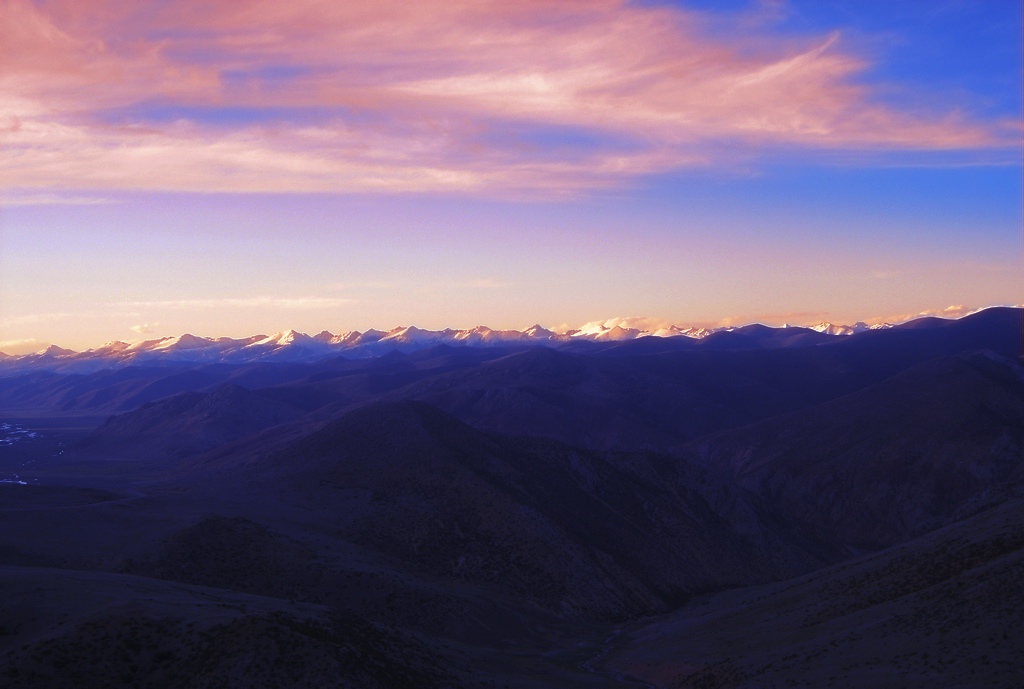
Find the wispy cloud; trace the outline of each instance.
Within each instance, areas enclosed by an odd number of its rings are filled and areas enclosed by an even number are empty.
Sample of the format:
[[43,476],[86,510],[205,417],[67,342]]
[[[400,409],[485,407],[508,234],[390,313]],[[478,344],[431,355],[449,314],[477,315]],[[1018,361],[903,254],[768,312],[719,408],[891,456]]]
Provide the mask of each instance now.
[[56,322],[71,318],[92,316],[94,314],[65,312],[43,312],[45,313],[21,314],[9,316],[0,320],[0,327],[7,327],[29,325],[44,323]]
[[918,316],[934,316],[950,318],[958,318],[967,315],[976,311],[978,309],[972,309],[960,304],[948,306],[942,309],[929,310],[921,312]]
[[354,303],[353,299],[346,298],[309,296],[301,297],[285,297],[256,296],[240,298],[180,299],[145,301],[128,301],[116,302],[111,306],[127,309],[137,309],[206,310],[239,308],[242,309],[266,309],[313,310],[343,306]]
[[214,3],[191,0],[128,3],[53,1],[4,0],[0,5],[0,172],[26,190],[48,190],[54,201],[92,198],[70,190],[159,190],[237,192],[495,191],[564,194],[619,185],[637,176],[691,166],[723,165],[749,158],[766,147],[826,151],[945,151],[1002,146],[1002,132],[996,124],[973,122],[956,112],[909,113],[884,105],[878,93],[856,80],[869,64],[846,49],[838,33],[799,41],[770,34],[730,38],[706,30],[700,13],[612,0],[591,2],[438,0],[421,2],[327,3],[311,0]]
[[138,334],[150,334],[154,332],[156,327],[159,326],[159,323],[147,324],[136,325],[129,328],[134,332]]
[[6,191],[0,191],[0,206],[11,207],[15,206],[60,205],[103,205],[113,203],[112,199],[96,196],[87,196],[70,194],[42,193],[30,193]]
[[41,348],[41,344],[34,338],[28,338],[26,339],[17,339],[0,341],[0,353],[11,355],[17,355],[29,353],[37,351]]

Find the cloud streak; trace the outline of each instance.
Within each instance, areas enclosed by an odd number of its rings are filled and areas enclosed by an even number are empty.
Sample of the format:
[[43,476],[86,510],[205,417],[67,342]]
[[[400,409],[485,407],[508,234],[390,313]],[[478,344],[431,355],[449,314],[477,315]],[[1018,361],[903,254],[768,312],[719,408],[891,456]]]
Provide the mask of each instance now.
[[24,339],[6,340],[0,341],[0,352],[10,356],[33,352],[38,350],[40,343],[34,338],[26,338]]
[[214,3],[185,0],[134,3],[53,1],[0,0],[0,174],[28,190],[156,190],[225,192],[427,192],[568,194],[620,185],[639,176],[694,166],[730,165],[769,149],[816,151],[965,151],[1004,146],[1000,128],[953,113],[905,113],[883,104],[878,93],[856,80],[868,64],[845,49],[838,33],[801,41],[769,35],[757,39],[711,37],[698,13],[605,0],[561,3],[548,0],[343,3],[247,1]]
[[307,296],[303,297],[285,297],[253,296],[255,297],[237,298],[183,299],[146,301],[131,301],[117,302],[111,306],[126,309],[154,309],[189,310],[234,309],[238,308],[253,309],[316,310],[344,306],[354,303],[355,300],[348,298]]

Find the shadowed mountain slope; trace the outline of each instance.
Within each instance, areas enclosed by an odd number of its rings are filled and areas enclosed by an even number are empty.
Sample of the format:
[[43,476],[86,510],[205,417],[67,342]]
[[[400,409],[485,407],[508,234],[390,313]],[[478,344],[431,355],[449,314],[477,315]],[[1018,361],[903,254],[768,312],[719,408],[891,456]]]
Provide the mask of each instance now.
[[[4,634],[0,636],[0,683],[8,689],[47,689],[72,686],[82,689],[150,688],[238,689],[288,687],[388,688],[451,687],[458,680],[439,666],[439,651],[411,635],[352,616],[319,607],[213,589],[123,575],[50,569],[0,567],[0,578],[6,595],[0,605]],[[28,643],[13,646],[4,640],[19,632]]]
[[[823,560],[795,544],[800,540],[766,518],[756,539],[736,534],[729,514],[721,515],[709,508],[700,477],[669,458],[641,454],[617,455],[575,449],[550,441],[485,434],[428,405],[416,402],[371,405],[351,412],[305,438],[255,463],[243,455],[219,454],[198,461],[190,471],[230,482],[233,476],[254,486],[273,485],[276,498],[333,515],[333,522],[346,537],[432,575],[498,586],[570,616],[619,617],[662,609],[697,592],[735,583],[763,580],[807,570]],[[746,519],[757,520],[758,508],[734,496]]]
[[1024,654],[1024,621],[1017,606],[1024,583],[1024,501],[1016,500],[899,546],[864,556],[790,581],[720,594],[658,619],[640,624],[626,634],[621,648],[609,658],[608,666],[672,689],[792,687],[828,687],[898,689],[911,686],[954,687],[1018,687],[1022,676],[1020,659]]
[[[642,339],[626,343],[613,357],[609,350],[588,355],[541,348],[518,353],[471,368],[438,375],[388,393],[388,399],[420,399],[451,413],[474,427],[512,434],[526,434],[554,438],[573,445],[597,448],[679,450],[685,443],[710,434],[821,403],[845,395],[927,361],[983,348],[1010,357],[1020,355],[1024,311],[1017,309],[992,309],[958,321],[942,321],[936,326],[864,332],[818,345],[716,352],[696,345],[685,350],[632,355],[625,353],[628,346],[646,346]],[[810,330],[797,337],[819,335]],[[787,332],[760,327],[757,331]]]
[[267,428],[295,420],[304,414],[304,410],[283,402],[271,399],[233,384],[226,384],[209,393],[187,392],[145,405],[134,411],[111,417],[78,445],[78,449],[94,454],[129,455],[151,459],[178,457],[201,453]]
[[11,410],[36,410],[48,413],[111,413],[130,410],[140,405],[182,392],[196,390],[217,382],[217,377],[204,374],[194,370],[126,368],[117,370],[106,370],[89,374],[60,374],[47,371],[29,373],[24,375],[0,379],[0,408]]
[[806,328],[774,328],[759,324],[754,324],[714,333],[698,341],[697,345],[702,348],[724,350],[768,349],[791,347],[804,347],[834,341],[834,337]]
[[983,352],[928,362],[882,382],[821,405],[708,438],[695,448],[691,456],[710,468],[730,472],[739,485],[755,493],[788,518],[795,519],[825,538],[832,538],[867,549],[891,545],[963,517],[1021,491],[1024,480],[1024,368],[1018,360]]

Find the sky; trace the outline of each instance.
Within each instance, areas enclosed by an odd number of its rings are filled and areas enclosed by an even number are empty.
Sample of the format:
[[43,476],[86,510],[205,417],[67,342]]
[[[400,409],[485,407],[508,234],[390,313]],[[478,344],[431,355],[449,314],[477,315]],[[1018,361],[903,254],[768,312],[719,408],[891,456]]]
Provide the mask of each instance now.
[[587,1],[565,0],[373,2],[152,0],[0,0],[0,352],[23,353],[54,343],[73,349],[184,334],[238,337],[286,330],[343,332],[414,324],[421,327],[568,328],[594,321],[690,325],[880,321],[930,314],[954,316],[989,305],[1023,303],[1021,4],[1015,0],[793,0]]

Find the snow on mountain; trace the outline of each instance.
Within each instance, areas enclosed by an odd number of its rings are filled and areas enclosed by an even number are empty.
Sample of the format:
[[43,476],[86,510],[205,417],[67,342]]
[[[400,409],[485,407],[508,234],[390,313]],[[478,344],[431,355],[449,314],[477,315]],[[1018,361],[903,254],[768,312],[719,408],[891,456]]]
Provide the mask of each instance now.
[[44,349],[34,353],[23,355],[6,355],[0,359],[5,368],[50,368],[72,359],[79,355],[72,350],[61,348],[55,345],[49,345]]
[[57,358],[70,356],[77,353],[72,350],[62,348],[56,345],[50,345],[37,355],[44,358]]
[[538,324],[536,324],[523,331],[523,334],[530,338],[537,339],[549,339],[555,336],[554,332],[543,327]]
[[341,334],[335,335],[325,329],[311,338],[317,342],[332,347],[344,347],[356,345],[362,341],[369,335],[370,336],[366,341],[376,341],[380,336],[374,337],[374,334],[384,334],[379,331],[367,331],[367,333],[361,333],[358,331],[351,331]]
[[809,329],[829,335],[851,335],[868,329],[867,323],[859,322],[853,325],[840,325],[827,322],[822,322],[809,328]]
[[369,329],[361,334],[355,331],[356,338],[352,340],[351,345],[362,345],[376,342],[383,338],[386,333],[383,331],[373,329]]
[[827,322],[822,322],[809,328],[812,330],[830,335],[837,335],[846,336],[870,330],[886,329],[894,326],[888,323],[883,323],[869,326],[867,323],[861,321],[851,325],[840,325]]
[[[132,364],[163,365],[198,363],[247,363],[261,361],[313,361],[331,356],[362,358],[384,355],[392,351],[410,352],[439,345],[488,347],[545,345],[558,346],[571,341],[617,342],[650,336],[663,338],[682,337],[700,339],[732,327],[714,328],[678,326],[646,318],[628,317],[587,323],[579,328],[559,333],[536,324],[523,330],[495,330],[486,326],[463,329],[430,330],[413,326],[402,326],[386,331],[371,329],[364,332],[352,331],[337,335],[325,330],[313,336],[293,330],[236,339],[227,337],[209,338],[189,334],[131,343],[114,341],[84,352],[77,352],[52,345],[43,351],[23,356],[0,356],[0,374],[35,368],[75,372],[86,372]],[[870,325],[860,322],[850,326],[823,322],[809,329],[829,335],[846,336],[872,329],[889,328],[890,324]]]
[[710,329],[702,327],[689,327],[678,330],[680,335],[690,337],[696,339],[702,339],[712,334],[718,330],[716,329]]
[[165,337],[160,339],[137,342],[129,345],[127,351],[137,352],[146,351],[151,351],[158,347],[165,342],[178,339],[171,337]]
[[180,351],[202,349],[213,346],[217,343],[212,339],[199,337],[187,333],[178,337],[167,338],[158,345],[154,347],[154,350]]
[[131,346],[129,343],[121,341],[111,341],[96,349],[90,351],[98,355],[106,355],[118,353],[125,351]]
[[[604,322],[591,322],[583,325],[579,328],[567,331],[566,334],[573,338],[590,339],[623,339],[622,334],[628,332],[619,325],[609,326]],[[609,337],[608,333],[615,331],[615,336]]]
[[664,337],[687,336],[694,337],[693,333],[699,331],[704,335],[709,334],[713,331],[700,328],[686,328],[654,319],[641,317],[625,317],[589,322],[576,329],[569,330],[565,333],[572,338],[599,341],[623,341],[648,336]]
[[647,334],[645,331],[634,328],[624,328],[620,325],[616,325],[610,328],[605,328],[599,332],[593,334],[593,339],[597,341],[621,341],[635,339],[643,334]]
[[245,346],[248,347],[275,347],[302,346],[318,348],[322,347],[324,343],[308,335],[292,330],[279,332],[269,336],[265,336]]
[[[685,336],[686,334],[681,327],[674,325],[659,328],[649,333],[652,336],[665,338],[672,337]],[[692,327],[685,330],[694,330]]]
[[[470,330],[459,330],[454,333],[453,340],[465,344],[478,344],[500,338],[499,331],[495,331],[486,326],[478,326]],[[509,331],[516,333],[516,336],[522,336],[518,331]]]
[[557,335],[553,332],[538,325],[534,325],[524,331],[512,330],[495,330],[485,326],[479,326],[469,330],[460,330],[452,331],[452,342],[466,345],[493,346],[519,344],[534,344],[538,342],[555,342],[565,338]]
[[456,331],[449,329],[438,331],[433,331],[419,328],[415,326],[410,326],[406,327],[398,327],[388,332],[380,341],[384,341],[392,343],[409,344],[416,344],[437,343],[450,340]]

